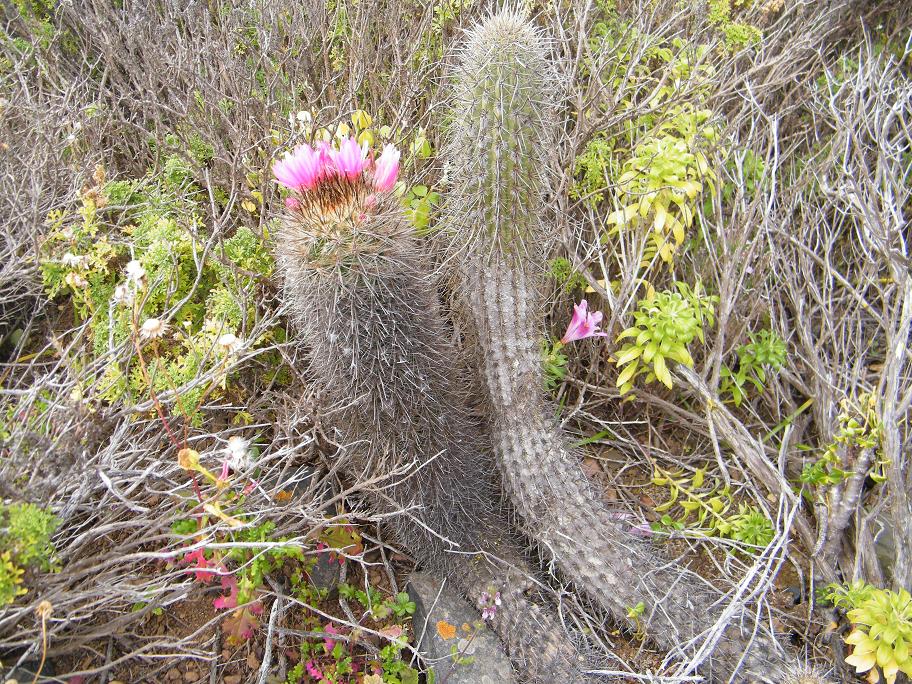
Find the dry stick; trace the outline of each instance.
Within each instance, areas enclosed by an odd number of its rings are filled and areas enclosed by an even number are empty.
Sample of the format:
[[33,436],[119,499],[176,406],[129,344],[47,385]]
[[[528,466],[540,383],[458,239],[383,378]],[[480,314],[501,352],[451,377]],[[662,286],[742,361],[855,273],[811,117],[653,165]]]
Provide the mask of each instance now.
[[[522,16],[505,9],[471,31],[453,76],[453,113],[448,153],[454,172],[444,218],[456,241],[464,305],[476,328],[479,361],[487,386],[495,448],[505,487],[529,537],[538,544],[546,558],[617,619],[629,622],[628,610],[642,601],[647,609],[642,619],[651,638],[678,654],[682,643],[694,643],[704,638],[718,642],[711,661],[702,663],[713,679],[739,678],[785,680],[790,661],[768,633],[741,633],[738,618],[730,627],[717,623],[715,608],[723,597],[628,533],[588,488],[575,453],[569,449],[542,394],[543,383],[538,341],[541,336],[543,304],[540,291],[549,231],[544,219],[549,210],[544,198],[554,122],[552,93],[557,89],[542,37]],[[700,667],[706,652],[692,656],[685,669]],[[741,608],[732,605],[726,613],[748,618]]]

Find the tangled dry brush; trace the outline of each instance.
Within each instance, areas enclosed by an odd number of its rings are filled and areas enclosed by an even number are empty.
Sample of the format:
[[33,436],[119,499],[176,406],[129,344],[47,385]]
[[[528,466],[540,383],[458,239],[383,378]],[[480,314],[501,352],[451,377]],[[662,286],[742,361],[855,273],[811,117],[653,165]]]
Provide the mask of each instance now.
[[[114,677],[119,671],[152,682],[180,658],[209,663],[218,682],[224,614],[211,611],[188,630],[143,628],[160,609],[170,615],[202,591],[178,559],[187,550],[245,548],[251,557],[296,544],[310,557],[333,524],[356,522],[364,546],[345,563],[350,576],[380,567],[396,592],[408,550],[383,537],[371,501],[407,472],[353,479],[322,388],[307,371],[311,351],[295,344],[275,280],[227,259],[224,244],[244,228],[268,243],[282,200],[269,168],[281,150],[364,109],[399,135],[403,148],[420,130],[432,151],[403,164],[403,177],[445,194],[454,172],[444,158],[451,67],[465,29],[494,10],[492,2],[355,2],[4,0],[0,84],[0,212],[0,497],[5,504],[24,501],[50,508],[59,520],[53,569],[28,569],[25,594],[0,610],[0,660],[4,667],[47,655],[84,676]],[[773,523],[770,543],[750,553],[715,535],[654,533],[650,540],[672,562],[691,567],[715,587],[720,615],[739,615],[791,639],[804,661],[848,682],[843,635],[827,626],[845,616],[816,602],[818,587],[860,579],[881,588],[912,588],[912,471],[907,468],[910,450],[912,286],[909,215],[912,205],[912,14],[905,2],[773,0],[730,4],[740,20],[761,30],[761,43],[734,49],[712,15],[719,2],[632,0],[597,3],[572,0],[523,5],[545,36],[557,83],[554,140],[547,155],[552,252],[583,278],[575,292],[553,281],[547,294],[551,328],[559,336],[581,291],[604,313],[605,340],[578,344],[554,390],[564,431],[584,442],[583,469],[618,521],[657,522],[663,490],[651,482],[656,469],[691,476],[698,470]],[[230,354],[175,386],[112,397],[107,386],[113,364],[139,374],[144,347],[132,338],[97,344],[97,310],[76,316],[67,289],[50,298],[40,270],[55,212],[71,217],[113,179],[139,179],[139,189],[168,174],[175,157],[185,161],[174,193],[193,198],[199,217],[176,222],[193,255],[183,283],[168,284],[158,316],[166,324],[199,293],[209,259],[221,264],[220,277],[243,284],[231,292],[241,312]],[[688,241],[668,264],[651,246],[648,231],[609,231],[605,220],[619,187],[606,165],[602,187],[580,186],[581,162],[595,140],[621,139],[649,115],[662,116],[661,101],[701,102],[727,151],[713,160],[716,185],[697,206]],[[631,326],[646,272],[657,290],[698,281],[719,300],[704,343],[690,349],[696,363],[672,365],[673,389],[641,382],[624,397],[616,388],[618,333]],[[570,631],[586,635],[593,666],[619,681],[643,681],[660,671],[667,681],[690,681],[726,629],[723,620],[697,634],[689,648],[666,653],[669,640],[626,631],[545,568],[540,576]],[[233,467],[235,478],[257,482],[244,503],[247,526],[275,523],[268,540],[226,541],[232,516],[213,514],[200,535],[177,533],[198,493],[187,455],[216,470],[232,435],[256,443],[257,460]],[[292,595],[278,575],[266,577],[260,590],[263,653],[248,681],[286,674],[285,650],[296,634],[284,617],[296,611],[327,612]],[[801,489],[801,474],[839,434],[848,401],[867,402],[880,427],[877,447],[836,450],[846,477],[826,489]],[[784,368],[736,405],[721,391],[739,345],[762,328],[785,340]],[[128,221],[114,197],[93,204],[105,221]],[[682,74],[656,55],[667,49],[689,55],[691,70]],[[126,231],[113,238],[121,271],[135,250]],[[359,626],[344,601],[334,618],[342,628]],[[623,33],[599,40],[609,17],[622,17]],[[181,399],[195,391],[200,408],[188,416]],[[42,600],[54,609],[45,621],[35,611]],[[453,338],[471,339],[457,316]]]

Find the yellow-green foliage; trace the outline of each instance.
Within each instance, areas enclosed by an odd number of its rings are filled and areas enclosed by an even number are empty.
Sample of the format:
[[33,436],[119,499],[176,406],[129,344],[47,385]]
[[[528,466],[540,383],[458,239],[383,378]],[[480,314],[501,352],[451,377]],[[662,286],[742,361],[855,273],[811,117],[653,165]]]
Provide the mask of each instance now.
[[774,537],[773,524],[764,513],[754,506],[739,504],[737,511],[732,511],[734,504],[730,488],[717,481],[707,485],[705,468],[700,468],[691,476],[664,470],[656,465],[652,481],[654,485],[669,488],[669,500],[655,508],[656,512],[663,514],[660,522],[654,525],[655,529],[667,528],[681,530],[686,529],[694,533],[731,539],[751,546],[766,547]]
[[713,192],[716,175],[710,168],[706,156],[699,148],[700,141],[712,142],[717,138],[716,128],[708,123],[712,112],[686,105],[672,107],[670,118],[658,126],[653,133],[635,147],[632,156],[623,163],[623,172],[617,180],[619,188],[618,199],[623,208],[611,213],[606,220],[606,224],[626,228],[646,227],[650,232],[654,249],[649,252],[644,260],[648,263],[649,256],[656,253],[664,262],[671,264],[676,250],[683,244],[687,231],[693,224],[697,200],[706,186]]
[[25,571],[16,565],[12,559],[11,552],[4,551],[0,553],[0,607],[1,607],[13,602],[15,598],[28,592],[22,585],[22,577]]
[[[709,162],[709,154],[717,143],[718,131],[711,112],[702,105],[710,91],[714,69],[706,62],[708,47],[700,45],[695,48],[678,39],[667,41],[640,34],[606,8],[606,16],[594,26],[590,46],[594,53],[608,58],[595,72],[593,61],[586,65],[588,77],[629,95],[621,98],[620,108],[644,113],[632,115],[621,131],[601,131],[591,139],[575,162],[576,178],[570,193],[595,208],[606,201],[609,213],[606,221],[609,231],[605,239],[622,230],[648,230],[651,238],[643,257],[643,266],[648,265],[656,255],[670,265],[694,221],[698,200],[703,193],[715,189],[716,175]],[[645,58],[631,64],[637,43],[648,45]]]
[[753,4],[753,0],[709,0],[709,21],[722,33],[725,52],[736,52],[754,46],[762,41],[762,32],[755,26],[751,24],[732,20],[733,5],[737,8],[748,7]]
[[686,346],[696,337],[704,341],[703,325],[707,322],[711,327],[714,322],[714,304],[718,302],[718,297],[702,294],[700,282],[692,289],[684,283],[675,282],[676,290],[654,293],[638,302],[638,310],[634,314],[635,325],[625,330],[618,336],[617,340],[634,338],[617,352],[615,362],[618,367],[626,366],[620,373],[616,383],[622,395],[630,391],[636,378],[645,374],[645,382],[649,383],[657,379],[670,389],[673,385],[668,365],[668,359],[692,367],[694,362]]
[[837,418],[839,426],[832,442],[826,446],[822,455],[818,460],[805,466],[799,479],[802,483],[818,487],[840,483],[851,475],[851,470],[845,469],[850,465],[844,462],[842,455],[847,450],[861,450],[872,449],[876,450],[876,456],[867,474],[877,483],[885,480],[884,468],[890,462],[882,457],[883,427],[876,410],[876,399],[874,395],[866,393],[854,400],[848,399],[843,400],[842,405],[843,410]]
[[912,677],[912,596],[903,588],[897,592],[878,588],[859,580],[847,586],[831,585],[827,588],[827,598],[840,607],[847,609],[847,616],[853,625],[853,630],[845,639],[846,643],[852,646],[852,652],[846,659],[846,663],[855,667],[857,673],[872,672],[867,681],[879,682],[878,668],[888,684],[893,684],[900,671]]
[[[41,248],[41,268],[46,291],[51,298],[68,294],[77,320],[88,320],[92,355],[97,358],[111,354],[100,383],[94,389],[97,399],[111,401],[148,399],[150,389],[160,392],[181,387],[224,363],[228,352],[216,343],[227,334],[242,336],[255,321],[257,281],[270,275],[274,264],[264,237],[243,226],[236,229],[232,236],[206,249],[207,234],[202,216],[203,194],[192,184],[189,167],[178,156],[167,159],[160,174],[138,181],[105,182],[103,170],[96,171],[95,186],[83,193],[80,206],[73,212],[58,211],[49,216],[49,229]],[[140,333],[142,326],[158,320],[168,326],[148,344],[147,367],[116,352],[147,342]],[[211,387],[199,383],[181,393],[177,405],[184,415],[197,420],[198,403]],[[139,277],[129,277],[127,263]]]
[[59,524],[58,520],[53,514],[29,503],[0,506],[0,607],[10,603],[18,596],[27,592],[22,583],[25,568],[30,567],[46,572],[52,570],[54,566],[53,558],[55,551],[51,539]]

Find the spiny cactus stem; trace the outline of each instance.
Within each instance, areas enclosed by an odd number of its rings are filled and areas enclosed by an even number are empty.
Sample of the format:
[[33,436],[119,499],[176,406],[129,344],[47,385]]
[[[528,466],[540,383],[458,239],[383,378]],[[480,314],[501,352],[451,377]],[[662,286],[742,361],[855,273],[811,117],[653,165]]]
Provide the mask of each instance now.
[[[644,628],[648,637],[673,650],[715,629],[719,595],[693,576],[663,560],[645,544],[624,530],[589,490],[576,458],[567,448],[541,397],[541,375],[536,318],[524,270],[490,257],[483,263],[475,260],[466,281],[486,363],[484,370],[492,405],[495,443],[505,487],[524,522],[525,531],[566,574],[620,621],[627,621],[633,629]],[[763,635],[741,634],[737,624],[729,626],[713,651],[708,674],[727,676],[741,666],[740,682],[762,681],[757,677],[784,677],[790,662],[772,639]],[[642,601],[647,609],[637,622],[628,616],[628,610]],[[754,642],[749,654],[744,653],[749,638]]]
[[584,682],[579,654],[551,609],[528,593],[523,571],[506,571],[478,553],[508,559],[511,568],[523,568],[522,552],[506,533],[508,522],[497,514],[493,459],[484,432],[471,411],[459,360],[437,301],[437,291],[424,255],[394,198],[388,197],[364,207],[365,191],[336,181],[322,198],[305,195],[282,224],[277,241],[278,262],[284,274],[286,298],[290,301],[301,337],[311,347],[313,378],[323,387],[326,400],[335,407],[329,421],[346,447],[339,459],[345,473],[357,482],[386,477],[380,493],[369,500],[374,512],[382,516],[404,546],[426,568],[444,573],[476,604],[485,592],[500,592],[502,603],[490,620],[513,660],[531,682]]

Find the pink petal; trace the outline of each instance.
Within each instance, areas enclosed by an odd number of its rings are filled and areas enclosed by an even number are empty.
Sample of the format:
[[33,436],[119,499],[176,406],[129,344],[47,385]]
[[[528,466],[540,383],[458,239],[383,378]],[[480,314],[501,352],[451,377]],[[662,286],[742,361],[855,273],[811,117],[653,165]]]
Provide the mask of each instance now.
[[387,144],[384,148],[382,153],[375,166],[373,174],[374,186],[379,191],[390,191],[394,186],[398,175],[399,167],[400,151],[390,144]]
[[599,311],[588,313],[588,302],[584,298],[578,305],[574,305],[574,313],[570,323],[564,335],[560,340],[561,344],[566,344],[570,342],[595,336],[607,336],[607,333],[603,332],[598,329],[603,317],[603,313]]
[[236,608],[238,603],[237,598],[239,591],[237,580],[230,574],[222,574],[221,579],[222,589],[229,589],[229,595],[220,597],[214,600],[213,604],[216,609]]
[[340,142],[338,150],[330,150],[330,155],[334,166],[337,172],[350,180],[357,178],[368,164],[367,155],[367,147],[358,145],[357,141],[351,137],[347,136]]

